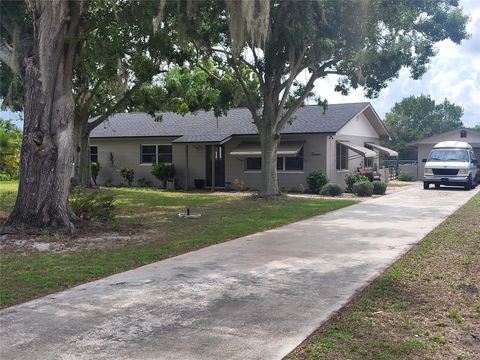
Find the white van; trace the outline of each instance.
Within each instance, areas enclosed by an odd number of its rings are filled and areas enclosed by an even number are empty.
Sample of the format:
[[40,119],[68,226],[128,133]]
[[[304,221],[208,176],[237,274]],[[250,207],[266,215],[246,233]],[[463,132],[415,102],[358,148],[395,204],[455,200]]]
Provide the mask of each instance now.
[[424,176],[424,189],[429,189],[430,184],[434,184],[437,189],[441,185],[458,186],[462,186],[467,190],[477,186],[480,181],[480,177],[478,169],[478,161],[471,145],[465,142],[455,141],[447,141],[436,144],[427,159],[422,159],[425,163]]

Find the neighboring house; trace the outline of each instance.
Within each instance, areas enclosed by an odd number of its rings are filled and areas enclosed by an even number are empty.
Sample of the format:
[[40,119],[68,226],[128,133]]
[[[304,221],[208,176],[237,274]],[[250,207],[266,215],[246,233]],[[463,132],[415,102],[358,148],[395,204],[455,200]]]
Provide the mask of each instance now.
[[[150,115],[143,113],[125,113],[115,114],[91,133],[91,160],[100,162],[102,167],[97,181],[101,184],[110,181],[114,184],[123,183],[118,170],[126,165],[135,169],[135,179],[144,178],[160,186],[160,182],[151,175],[152,163],[173,163],[177,170],[177,186],[193,188],[195,179],[204,179],[207,187],[223,188],[228,186],[236,179],[244,180],[248,188],[255,189],[260,185],[261,153],[256,128],[247,108],[231,109],[227,115],[216,118],[212,112],[200,112],[183,116],[172,113],[161,113],[161,121],[156,122]],[[395,151],[379,146],[380,140],[389,139],[388,132],[370,103],[331,104],[325,113],[322,106],[312,105],[304,106],[297,111],[294,121],[282,130],[277,161],[279,188],[288,190],[306,187],[306,176],[315,169],[320,169],[326,173],[330,181],[343,185],[346,174],[359,168],[378,166],[380,152],[390,155],[396,155]]]
[[418,157],[417,161],[416,174],[411,174],[415,180],[423,179],[424,168],[425,164],[421,161],[427,158],[434,145],[440,142],[447,141],[461,141],[469,143],[474,149],[477,158],[480,158],[480,131],[466,128],[459,128],[447,132],[410,143],[409,145],[417,147],[418,151]]

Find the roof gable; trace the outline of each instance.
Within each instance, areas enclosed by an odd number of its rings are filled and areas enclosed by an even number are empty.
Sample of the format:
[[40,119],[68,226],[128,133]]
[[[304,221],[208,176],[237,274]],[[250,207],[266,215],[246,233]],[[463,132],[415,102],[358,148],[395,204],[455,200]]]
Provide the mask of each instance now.
[[[408,145],[412,146],[416,146],[422,144],[435,144],[439,142],[446,141],[461,141],[469,143],[473,143],[477,144],[480,143],[480,131],[475,130],[467,128],[457,128],[459,129],[454,129],[441,134],[439,134],[416,141],[409,144]],[[462,131],[464,131],[467,137],[462,137]]]

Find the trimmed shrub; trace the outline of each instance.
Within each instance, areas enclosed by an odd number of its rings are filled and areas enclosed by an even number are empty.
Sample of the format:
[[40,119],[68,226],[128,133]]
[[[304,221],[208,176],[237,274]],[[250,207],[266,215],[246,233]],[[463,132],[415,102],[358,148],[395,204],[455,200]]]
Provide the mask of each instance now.
[[372,181],[373,189],[373,194],[382,195],[384,195],[386,191],[387,187],[387,185],[385,182],[379,181],[374,181],[373,183]]
[[130,186],[131,186],[133,182],[135,174],[134,170],[131,168],[127,167],[123,167],[120,172],[121,176],[127,181],[129,187]]
[[93,220],[105,221],[113,219],[114,199],[112,194],[101,191],[76,191],[71,193],[70,198],[70,203],[75,214],[79,217],[86,220],[95,219]]
[[340,196],[343,192],[343,190],[341,186],[337,184],[332,183],[328,183],[322,187],[320,194],[322,195],[331,196]]
[[328,179],[326,175],[320,170],[313,170],[307,177],[307,181],[309,192],[316,194],[319,194],[323,186],[327,184],[328,183]]
[[353,172],[346,175],[345,179],[346,187],[346,192],[354,192],[353,185],[358,182],[366,181],[370,180],[365,176],[357,172]]
[[353,186],[353,192],[357,195],[363,197],[368,197],[372,196],[373,192],[373,185],[370,181],[366,180],[367,181],[362,181],[356,182]]
[[413,179],[408,173],[404,171],[400,171],[398,178],[401,181],[409,182],[413,181]]

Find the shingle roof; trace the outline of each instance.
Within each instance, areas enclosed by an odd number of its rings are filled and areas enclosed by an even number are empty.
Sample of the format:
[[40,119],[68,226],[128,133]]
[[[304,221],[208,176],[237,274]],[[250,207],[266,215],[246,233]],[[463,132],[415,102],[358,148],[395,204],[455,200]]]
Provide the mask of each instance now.
[[[114,114],[106,121],[93,130],[91,134],[91,138],[136,137],[174,137],[187,136],[193,140],[196,136],[200,139],[226,137],[233,135],[253,135],[258,133],[254,124],[249,110],[245,108],[237,108],[229,111],[227,115],[216,118],[213,112],[200,111],[194,114],[188,114],[184,116],[173,113],[161,113],[162,120],[156,122],[153,117],[145,113],[120,113]],[[291,124],[287,124],[283,130],[283,134],[296,133],[335,133],[339,130],[350,120],[368,106],[368,101],[363,103],[331,104],[325,113],[322,106],[314,105],[308,105],[300,108],[295,115],[295,121]]]

